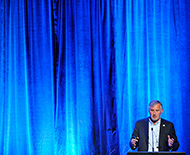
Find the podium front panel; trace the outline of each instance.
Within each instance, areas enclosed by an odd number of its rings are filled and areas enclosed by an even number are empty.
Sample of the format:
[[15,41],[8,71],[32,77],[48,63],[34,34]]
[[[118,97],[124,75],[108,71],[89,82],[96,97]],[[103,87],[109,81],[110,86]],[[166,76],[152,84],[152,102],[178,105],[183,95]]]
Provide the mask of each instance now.
[[163,151],[159,152],[150,152],[144,151],[140,151],[138,152],[128,152],[127,155],[186,155],[186,153],[184,152],[161,152]]

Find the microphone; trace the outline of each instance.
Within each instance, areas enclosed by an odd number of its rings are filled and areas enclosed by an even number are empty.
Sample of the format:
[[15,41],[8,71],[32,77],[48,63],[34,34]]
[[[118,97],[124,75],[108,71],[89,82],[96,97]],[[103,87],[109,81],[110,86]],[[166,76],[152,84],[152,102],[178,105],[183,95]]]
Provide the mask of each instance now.
[[153,132],[153,128],[151,128],[152,134],[152,152],[154,152],[154,137]]

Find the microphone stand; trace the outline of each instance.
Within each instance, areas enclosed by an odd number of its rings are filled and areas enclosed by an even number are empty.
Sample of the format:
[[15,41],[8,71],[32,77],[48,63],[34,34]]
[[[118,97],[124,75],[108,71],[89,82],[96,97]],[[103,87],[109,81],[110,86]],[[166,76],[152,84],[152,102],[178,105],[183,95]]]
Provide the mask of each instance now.
[[154,137],[153,132],[153,128],[151,128],[152,134],[152,152],[154,152]]

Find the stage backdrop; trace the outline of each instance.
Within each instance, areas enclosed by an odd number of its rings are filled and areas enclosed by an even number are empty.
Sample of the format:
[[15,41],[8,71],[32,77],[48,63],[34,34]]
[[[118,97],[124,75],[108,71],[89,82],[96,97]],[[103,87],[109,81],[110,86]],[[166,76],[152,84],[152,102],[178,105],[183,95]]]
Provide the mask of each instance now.
[[119,154],[123,155],[130,151],[129,142],[136,121],[148,116],[148,103],[155,98],[163,103],[164,112],[162,117],[174,123],[180,146],[179,151],[184,151],[190,154],[190,133],[190,105],[189,101],[190,89],[190,1],[186,0],[70,0],[17,0],[13,1],[7,0],[0,0],[0,153],[5,155],[20,154],[50,155],[54,154],[59,155]]

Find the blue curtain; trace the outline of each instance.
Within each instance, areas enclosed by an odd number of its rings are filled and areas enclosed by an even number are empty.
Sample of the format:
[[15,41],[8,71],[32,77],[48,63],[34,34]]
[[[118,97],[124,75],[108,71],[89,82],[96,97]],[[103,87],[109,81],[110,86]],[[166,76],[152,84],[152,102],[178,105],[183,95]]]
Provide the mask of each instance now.
[[190,154],[189,137],[190,125],[188,120],[190,116],[190,106],[189,102],[190,90],[190,20],[190,2],[186,0],[159,0],[155,1],[149,0],[119,0],[115,1],[107,0],[66,0],[62,1],[54,0],[30,0],[4,1],[0,0],[0,7],[0,134],[0,153],[8,155],[17,154],[46,154],[67,155],[111,154],[126,154],[130,149],[128,144],[136,121],[148,116],[148,103],[155,98],[163,103],[164,112],[161,117],[173,121],[180,144],[179,150]]

